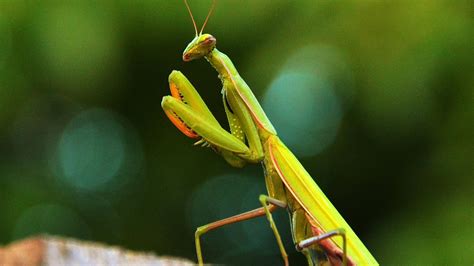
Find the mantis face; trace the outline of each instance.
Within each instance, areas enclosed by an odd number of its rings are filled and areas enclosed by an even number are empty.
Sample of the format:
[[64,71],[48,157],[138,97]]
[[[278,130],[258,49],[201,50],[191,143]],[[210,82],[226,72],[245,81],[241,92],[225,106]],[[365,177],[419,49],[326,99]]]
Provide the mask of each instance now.
[[183,61],[187,62],[192,60],[201,58],[207,55],[215,48],[216,44],[216,38],[213,36],[209,34],[201,34],[199,35],[198,35],[190,42],[186,48],[183,53]]

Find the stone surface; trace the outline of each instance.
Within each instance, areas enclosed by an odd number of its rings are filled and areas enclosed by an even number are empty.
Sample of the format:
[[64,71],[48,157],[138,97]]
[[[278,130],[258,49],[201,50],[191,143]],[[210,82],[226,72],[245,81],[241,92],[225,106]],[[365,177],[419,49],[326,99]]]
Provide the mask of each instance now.
[[139,252],[131,251],[118,247],[92,242],[82,241],[68,238],[56,237],[44,235],[15,242],[0,249],[0,265],[5,266],[20,266],[26,265],[30,266],[43,265],[51,266],[78,265],[142,265],[179,266],[196,265],[191,261],[181,258],[162,256],[157,256],[149,252]]

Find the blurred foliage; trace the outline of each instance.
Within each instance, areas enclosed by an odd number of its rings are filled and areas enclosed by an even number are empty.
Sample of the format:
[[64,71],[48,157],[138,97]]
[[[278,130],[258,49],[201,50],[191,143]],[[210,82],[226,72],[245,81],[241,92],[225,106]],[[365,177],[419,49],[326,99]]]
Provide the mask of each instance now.
[[[382,264],[474,264],[474,247],[473,104],[474,71],[472,1],[317,1],[311,0],[285,1],[221,0],[205,31],[217,37],[219,49],[228,54],[263,104],[277,129],[328,196]],[[220,121],[225,124],[218,79],[214,70],[203,60],[184,64],[180,54],[193,36],[192,24],[182,1],[5,1],[0,1],[0,244],[38,232],[61,234],[165,254],[194,258],[194,231],[196,226],[259,206],[258,195],[265,192],[261,168],[257,165],[235,170],[210,150],[195,148],[166,118],[160,107],[161,97],[168,94],[167,75],[174,69],[182,70],[196,87]],[[221,229],[203,237],[204,256],[210,262],[269,265],[280,264],[278,249],[264,218]],[[298,265],[305,262],[295,251],[291,242],[286,213],[277,212],[277,221],[290,253],[291,261]],[[211,1],[189,1],[199,24],[203,21]]]

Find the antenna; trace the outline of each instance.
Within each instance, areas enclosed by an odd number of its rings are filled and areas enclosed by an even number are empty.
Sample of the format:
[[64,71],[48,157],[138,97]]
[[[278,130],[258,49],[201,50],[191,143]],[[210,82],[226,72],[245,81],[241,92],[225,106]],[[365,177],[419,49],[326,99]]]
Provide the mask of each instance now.
[[186,6],[192,20],[194,27],[196,36],[198,36],[198,32],[196,23],[193,16],[192,12],[187,1],[188,0],[184,0]]
[[203,25],[199,34],[201,35],[208,21],[208,20],[210,17],[215,7],[216,1],[217,0],[213,0],[212,6],[211,7],[206,18],[204,23],[203,24]]

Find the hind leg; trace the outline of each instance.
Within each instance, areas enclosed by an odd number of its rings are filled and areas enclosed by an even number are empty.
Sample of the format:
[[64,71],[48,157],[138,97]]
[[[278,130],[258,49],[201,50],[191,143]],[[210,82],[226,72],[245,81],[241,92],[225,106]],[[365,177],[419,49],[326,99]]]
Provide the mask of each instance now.
[[[313,235],[302,240],[298,241],[296,245],[297,249],[304,249],[317,244],[324,250],[328,259],[331,263],[331,265],[355,265],[353,260],[347,256],[347,247],[346,234],[344,229],[340,228],[333,230],[325,232],[313,221],[306,215],[307,220],[311,228]],[[334,237],[342,237],[342,249],[329,239]]]
[[303,247],[299,247],[299,243],[305,240],[314,236],[311,225],[308,221],[305,212],[302,208],[300,208],[293,211],[291,215],[292,225],[292,232],[293,240],[296,245],[296,249],[302,253],[306,258],[309,266],[318,265],[325,265],[329,263],[328,259],[324,250],[317,245],[311,245]]

